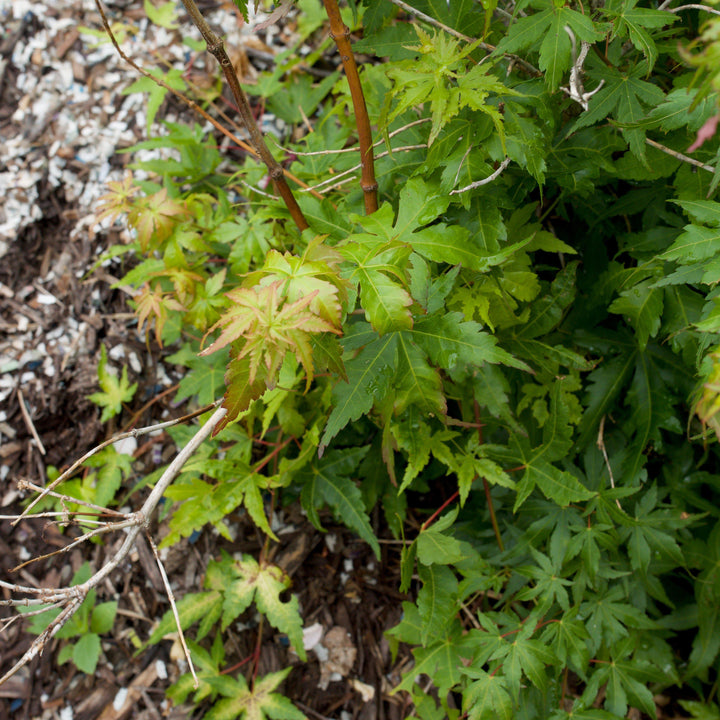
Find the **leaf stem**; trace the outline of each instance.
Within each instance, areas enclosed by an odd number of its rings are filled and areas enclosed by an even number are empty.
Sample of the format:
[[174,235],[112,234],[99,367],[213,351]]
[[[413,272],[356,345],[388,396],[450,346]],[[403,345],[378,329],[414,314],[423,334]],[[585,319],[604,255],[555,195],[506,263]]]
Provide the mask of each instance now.
[[331,30],[330,34],[337,44],[349,86],[355,114],[360,151],[361,165],[361,179],[360,184],[364,194],[364,198],[366,214],[373,214],[378,209],[377,196],[378,183],[375,177],[372,135],[366,104],[358,71],[349,39],[350,31],[344,23],[336,0],[323,0],[330,23]]

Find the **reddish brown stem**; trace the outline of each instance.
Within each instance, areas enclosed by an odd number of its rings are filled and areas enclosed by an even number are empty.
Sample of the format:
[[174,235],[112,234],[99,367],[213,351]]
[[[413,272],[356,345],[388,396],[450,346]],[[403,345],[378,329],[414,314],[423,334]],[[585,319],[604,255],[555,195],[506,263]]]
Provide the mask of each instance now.
[[293,220],[300,230],[308,229],[308,224],[292,192],[285,179],[282,168],[272,155],[254,118],[246,95],[240,83],[231,61],[225,50],[222,39],[213,32],[199,10],[194,0],[182,0],[187,11],[205,41],[208,50],[218,61],[231,91],[244,126],[250,135],[251,143],[267,167],[275,188],[287,206]]
[[421,528],[421,532],[427,529],[431,525],[444,509],[454,501],[459,495],[459,491],[455,491],[422,525]]
[[350,35],[349,30],[342,20],[337,0],[323,0],[326,11],[330,22],[331,34],[337,45],[348,81],[355,114],[360,149],[361,171],[361,185],[364,195],[366,214],[373,214],[377,209],[377,191],[378,185],[375,177],[372,135],[366,104],[357,68],[349,39]]

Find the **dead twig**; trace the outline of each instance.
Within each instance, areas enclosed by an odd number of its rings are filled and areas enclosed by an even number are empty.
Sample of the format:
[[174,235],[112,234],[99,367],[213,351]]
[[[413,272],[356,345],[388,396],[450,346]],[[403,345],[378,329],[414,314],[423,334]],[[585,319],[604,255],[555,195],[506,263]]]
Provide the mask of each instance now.
[[[25,653],[5,675],[0,678],[0,685],[25,665],[41,653],[50,639],[61,629],[80,607],[90,591],[108,578],[111,574],[128,555],[134,546],[141,531],[147,532],[151,518],[162,496],[190,458],[214,430],[226,414],[226,409],[218,406],[205,424],[201,426],[186,446],[182,448],[161,476],[143,504],[140,510],[126,514],[124,520],[119,523],[114,523],[113,529],[124,529],[126,534],[122,544],[111,559],[107,562],[84,583],[64,588],[52,589],[23,586],[0,581],[0,586],[13,592],[32,596],[28,598],[14,599],[7,603],[16,606],[27,606],[51,603],[64,606],[61,612],[35,640]],[[87,536],[92,536],[97,532],[93,529]],[[68,497],[66,501],[75,502],[73,498]]]
[[46,456],[46,451],[40,438],[35,428],[26,406],[22,390],[18,387],[17,393],[22,416],[28,430],[34,439],[41,454]]
[[505,158],[495,171],[489,176],[481,180],[472,183],[462,188],[450,191],[449,195],[459,194],[476,188],[488,184],[496,179],[507,168],[510,163],[510,158]]

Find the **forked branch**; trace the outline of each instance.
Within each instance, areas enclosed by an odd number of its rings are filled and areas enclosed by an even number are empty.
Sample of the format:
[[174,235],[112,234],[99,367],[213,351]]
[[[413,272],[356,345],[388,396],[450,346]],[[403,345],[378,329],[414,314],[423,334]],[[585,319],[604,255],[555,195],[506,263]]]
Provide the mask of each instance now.
[[[208,437],[226,414],[226,409],[220,406],[178,454],[162,475],[140,509],[135,512],[125,514],[122,523],[112,523],[114,529],[123,528],[127,533],[120,548],[111,559],[85,582],[78,585],[57,589],[37,588],[0,581],[0,588],[8,589],[12,592],[32,596],[28,598],[14,598],[4,604],[15,606],[36,606],[50,603],[63,608],[61,612],[33,642],[31,646],[12,668],[0,680],[0,686],[21,668],[42,652],[46,645],[68,621],[80,607],[91,589],[97,586],[111,574],[129,554],[135,544],[140,533],[147,530],[151,518],[163,494],[180,472],[189,459]],[[76,502],[73,498],[67,497],[68,502]],[[93,533],[88,533],[85,537],[90,537]]]
[[295,223],[301,231],[308,228],[308,224],[292,192],[285,179],[283,170],[270,151],[252,113],[247,97],[240,83],[231,61],[225,49],[222,39],[213,32],[198,8],[194,0],[182,0],[185,8],[204,39],[208,50],[217,60],[233,95],[239,113],[243,123],[250,136],[251,142],[260,157],[267,167],[275,187],[285,203]]

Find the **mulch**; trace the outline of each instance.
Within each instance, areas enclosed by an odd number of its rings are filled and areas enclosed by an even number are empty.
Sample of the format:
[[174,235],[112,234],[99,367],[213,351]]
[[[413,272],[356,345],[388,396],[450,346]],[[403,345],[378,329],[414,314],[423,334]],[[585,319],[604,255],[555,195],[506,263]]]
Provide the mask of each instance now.
[[[187,407],[173,407],[171,391],[152,401],[179,380],[179,368],[168,364],[138,334],[123,291],[110,286],[124,271],[119,260],[103,264],[94,274],[87,273],[102,250],[127,238],[125,228],[96,222],[92,208],[110,180],[121,180],[127,157],[115,153],[145,138],[142,96],[121,94],[136,78],[107,44],[90,49],[77,28],[100,26],[93,0],[65,0],[44,4],[23,0],[0,0],[0,269],[0,576],[3,580],[41,587],[65,586],[84,561],[99,569],[123,539],[119,536],[13,569],[24,561],[64,548],[80,530],[71,527],[63,532],[46,520],[24,520],[14,527],[9,519],[21,511],[25,496],[15,483],[22,478],[45,484],[48,466],[64,467],[123,426],[99,424],[99,410],[86,397],[97,389],[96,365],[102,343],[116,368],[127,364],[140,389],[122,420],[141,426],[187,413]],[[341,675],[330,675],[325,657],[310,651],[308,663],[301,663],[274,629],[264,624],[258,673],[263,674],[293,665],[282,690],[309,718],[398,719],[409,714],[403,698],[390,693],[412,661],[406,648],[394,657],[384,633],[401,619],[398,545],[384,542],[382,563],[349,532],[324,515],[327,534],[320,533],[292,508],[278,514],[285,531],[272,558],[290,574],[306,627],[318,624],[352,661]],[[208,705],[172,707],[165,697],[165,689],[178,678],[184,662],[174,642],[167,640],[138,654],[135,650],[169,606],[147,548],[142,545],[98,590],[98,601],[119,600],[119,612],[112,632],[102,638],[102,656],[94,677],[78,671],[71,662],[57,666],[57,654],[64,641],[53,640],[44,651],[0,688],[0,718],[58,718],[75,720],[200,717]],[[208,531],[172,547],[165,562],[176,596],[201,590],[205,566],[223,550],[257,556],[261,547],[256,531],[242,514],[229,518],[238,528],[233,544]],[[173,35],[146,24],[141,1],[108,2],[109,11],[134,23],[133,56],[151,66],[158,52],[170,63],[186,63]],[[225,635],[226,664],[236,673],[246,672],[257,641],[257,624],[249,611],[242,625],[230,626]],[[135,449],[131,486],[176,450],[165,433]],[[34,637],[17,621],[0,633],[0,675],[6,672],[28,648]],[[171,102],[159,113],[163,119],[194,121]],[[143,499],[138,492],[127,501],[135,510]],[[203,58],[194,58],[194,72],[203,71]],[[0,618],[11,616],[9,608],[0,606]],[[205,2],[206,11],[223,4]]]

